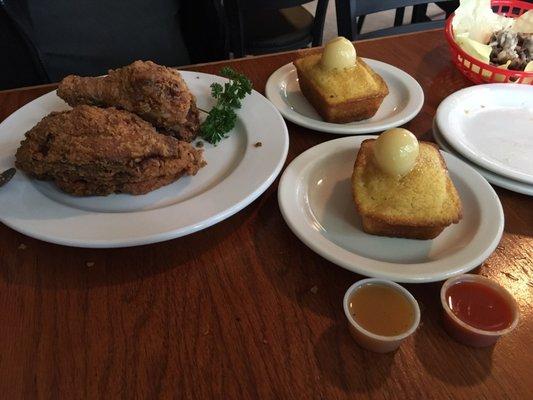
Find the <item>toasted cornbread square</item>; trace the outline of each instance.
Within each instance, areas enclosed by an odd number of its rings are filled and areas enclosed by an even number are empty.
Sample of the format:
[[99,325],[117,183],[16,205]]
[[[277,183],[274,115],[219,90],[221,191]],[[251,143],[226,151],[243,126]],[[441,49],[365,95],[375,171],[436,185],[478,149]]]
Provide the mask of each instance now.
[[375,162],[373,152],[374,138],[362,142],[361,147],[357,155],[352,178],[353,195],[357,210],[363,219],[363,230],[368,233],[380,235],[421,239],[430,239],[438,236],[447,225],[459,222],[462,216],[462,206],[457,191],[450,178],[444,161],[438,149],[434,144],[427,142],[419,142],[419,154],[416,165],[407,175],[400,179],[391,176],[382,171]]
[[321,54],[311,54],[294,61],[298,76],[301,91],[323,119],[329,122],[344,123],[370,118],[376,113],[388,92],[387,86],[383,79],[370,68],[361,58],[357,58],[356,67],[338,70],[325,71],[320,65]]

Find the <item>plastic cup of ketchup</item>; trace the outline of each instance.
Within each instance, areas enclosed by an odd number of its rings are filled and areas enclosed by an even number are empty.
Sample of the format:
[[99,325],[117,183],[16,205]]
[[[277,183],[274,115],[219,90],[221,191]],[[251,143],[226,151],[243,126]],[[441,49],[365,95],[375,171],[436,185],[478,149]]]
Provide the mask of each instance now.
[[517,325],[519,317],[519,311],[516,301],[508,291],[498,284],[482,276],[471,274],[465,274],[446,280],[441,289],[441,301],[444,311],[444,326],[448,333],[456,340],[464,344],[475,347],[482,347],[489,346],[495,343],[499,337],[512,331]]

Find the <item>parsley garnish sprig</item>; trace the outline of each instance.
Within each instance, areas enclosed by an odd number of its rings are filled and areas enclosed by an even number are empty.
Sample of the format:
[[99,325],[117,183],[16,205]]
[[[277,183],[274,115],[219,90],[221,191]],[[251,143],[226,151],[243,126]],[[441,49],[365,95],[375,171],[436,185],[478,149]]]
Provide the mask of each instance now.
[[215,145],[222,139],[227,137],[227,133],[231,131],[235,126],[237,116],[234,110],[241,108],[241,102],[252,90],[252,82],[244,75],[239,73],[229,67],[225,67],[220,70],[220,75],[229,79],[229,81],[223,84],[215,83],[211,84],[211,94],[213,98],[217,100],[216,105],[209,111],[206,119],[202,124],[200,128],[200,136],[210,143]]

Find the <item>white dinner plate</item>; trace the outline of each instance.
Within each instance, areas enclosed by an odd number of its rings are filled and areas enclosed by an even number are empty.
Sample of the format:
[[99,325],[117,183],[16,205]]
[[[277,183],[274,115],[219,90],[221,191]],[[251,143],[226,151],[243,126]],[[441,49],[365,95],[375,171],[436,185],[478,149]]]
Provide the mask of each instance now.
[[416,116],[424,104],[424,94],[422,88],[415,79],[403,71],[391,65],[379,61],[363,58],[366,63],[385,80],[389,89],[389,93],[385,98],[378,111],[372,118],[356,122],[341,124],[325,122],[318,114],[300,91],[296,69],[292,62],[287,64],[275,71],[269,78],[266,85],[266,95],[269,99],[278,109],[285,118],[299,125],[318,131],[340,134],[366,134],[381,131],[404,124]]
[[[204,154],[207,164],[195,177],[184,177],[173,183],[145,195],[137,196],[119,194],[102,197],[74,197],[62,192],[50,183],[30,179],[19,170],[11,182],[0,188],[0,221],[23,234],[49,242],[78,247],[121,247],[147,244],[171,239],[192,233],[210,226],[234,214],[249,204],[268,188],[280,172],[286,158],[289,140],[285,122],[273,105],[259,93],[255,91],[245,99],[239,112],[236,126],[228,138],[215,147],[205,143]],[[69,108],[53,91],[22,107],[0,124],[0,171],[13,166],[15,153],[25,133],[50,112]],[[210,85],[214,82],[225,83],[226,79],[208,74],[181,71],[182,75],[201,108],[210,109],[214,103],[210,95]],[[260,141],[262,146],[253,146]]]
[[494,185],[516,192],[528,195],[533,196],[533,185],[518,181],[502,176],[496,174],[473,163],[456,152],[446,141],[442,136],[434,119],[433,124],[433,137],[440,148],[456,156],[480,173],[488,181]]
[[460,90],[449,96],[439,105],[436,115],[437,125],[444,139],[458,152],[476,164],[497,174],[533,185],[533,86],[520,84],[486,84],[474,86]]
[[468,271],[479,265],[493,252],[500,240],[504,225],[504,216],[500,201],[493,189],[481,175],[453,155],[442,153],[463,205],[463,219],[458,223],[446,228],[438,237],[432,240],[418,240],[384,237],[367,234],[362,231],[360,218],[356,212],[351,189],[351,176],[356,155],[362,141],[377,136],[356,136],[329,141],[316,146],[301,154],[287,167],[282,176],[278,191],[278,200],[283,217],[293,232],[310,248],[333,263],[359,274],[401,282],[417,283],[439,281]]

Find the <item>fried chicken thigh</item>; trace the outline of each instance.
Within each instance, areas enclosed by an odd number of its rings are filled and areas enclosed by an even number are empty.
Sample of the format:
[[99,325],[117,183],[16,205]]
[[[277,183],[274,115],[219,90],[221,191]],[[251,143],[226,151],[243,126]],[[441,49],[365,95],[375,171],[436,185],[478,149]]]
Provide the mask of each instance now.
[[194,148],[191,144],[166,135],[159,134],[152,125],[132,113],[112,108],[104,108],[82,105],[68,111],[54,112],[42,119],[35,127],[28,131],[16,154],[16,166],[35,178],[54,181],[59,188],[71,194],[80,196],[93,195],[107,195],[113,193],[143,194],[175,181],[183,175],[195,175],[199,169],[205,165],[201,150]]
[[158,65],[150,61],[136,61],[132,64],[115,70],[110,70],[108,75],[104,77],[82,77],[71,75],[64,78],[58,87],[57,94],[70,105],[74,106],[83,104],[106,107],[114,107],[132,112],[151,123],[162,132],[190,142],[196,137],[199,126],[199,113],[196,105],[196,101],[179,72],[173,69]]

